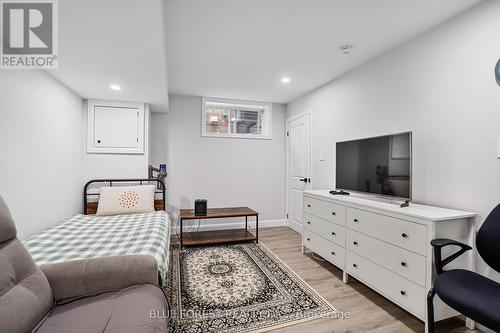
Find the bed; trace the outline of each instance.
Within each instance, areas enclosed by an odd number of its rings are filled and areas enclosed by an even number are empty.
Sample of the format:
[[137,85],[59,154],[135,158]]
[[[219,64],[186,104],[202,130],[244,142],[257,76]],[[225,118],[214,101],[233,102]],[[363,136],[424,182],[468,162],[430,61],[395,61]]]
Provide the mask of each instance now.
[[[164,210],[165,204],[165,187],[163,183],[155,179],[126,179],[122,180],[95,180],[88,182],[84,189],[83,210],[85,214],[78,214],[61,223],[28,238],[23,242],[38,265],[67,261],[108,256],[140,254],[152,255],[157,263],[160,283],[164,284],[168,266],[170,239],[170,217]],[[162,200],[154,200],[155,212],[122,215],[100,216],[94,215],[98,206],[98,201],[88,201],[89,197],[99,196],[99,192],[91,191],[91,185],[104,183],[113,186],[125,183],[129,184],[136,182],[142,184],[146,183],[157,182],[159,190],[154,193],[162,194]]]

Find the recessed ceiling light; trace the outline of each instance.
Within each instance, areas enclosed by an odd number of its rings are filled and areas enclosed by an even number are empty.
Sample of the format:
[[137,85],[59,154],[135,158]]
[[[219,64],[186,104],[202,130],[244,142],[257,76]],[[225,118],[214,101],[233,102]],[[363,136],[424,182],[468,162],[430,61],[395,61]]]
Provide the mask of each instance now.
[[119,85],[113,84],[111,86],[110,84],[110,89],[116,91],[120,91],[121,89],[121,87]]
[[282,83],[286,84],[290,83],[291,79],[288,77],[283,77],[281,80]]
[[340,55],[346,56],[351,54],[353,50],[353,46],[351,45],[343,45],[339,47],[338,51]]

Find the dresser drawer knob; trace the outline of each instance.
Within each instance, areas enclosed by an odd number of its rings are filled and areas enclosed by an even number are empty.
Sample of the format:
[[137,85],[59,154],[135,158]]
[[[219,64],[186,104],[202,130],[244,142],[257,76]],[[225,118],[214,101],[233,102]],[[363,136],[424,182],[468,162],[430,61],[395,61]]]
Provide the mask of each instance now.
[[307,204],[307,207],[310,208],[312,206],[309,204]]
[[311,222],[309,221],[307,221],[307,224],[311,224]]
[[408,238],[408,235],[406,233],[402,233],[401,237],[402,236],[404,238]]
[[357,243],[359,242],[355,241],[352,243],[357,246],[359,244]]
[[359,220],[358,219],[354,219],[355,224],[356,223],[359,223]]
[[310,241],[310,238],[307,238],[307,241]]
[[406,296],[407,293],[405,293],[407,292],[402,290],[400,291],[401,295]]
[[335,255],[335,252],[331,252],[332,255]]
[[334,236],[337,234],[334,232],[330,233]]
[[334,212],[332,212],[332,215],[335,216],[337,214]]
[[401,262],[401,266],[406,267],[407,265],[407,263],[405,262]]
[[359,266],[356,264],[351,265],[355,268],[357,268]]

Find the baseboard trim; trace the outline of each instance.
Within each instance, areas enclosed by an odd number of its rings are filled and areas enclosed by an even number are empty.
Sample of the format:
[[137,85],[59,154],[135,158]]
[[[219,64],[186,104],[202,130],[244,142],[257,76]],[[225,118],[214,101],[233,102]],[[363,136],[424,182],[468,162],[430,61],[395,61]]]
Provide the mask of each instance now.
[[[202,221],[198,228],[198,224],[196,223],[190,226],[184,226],[183,232],[207,231],[214,230],[224,230],[233,229],[244,228],[244,222],[237,222],[217,223],[213,223]],[[267,220],[259,221],[259,229],[264,228],[270,227],[287,226],[286,219],[280,220]],[[250,230],[255,229],[255,221],[249,221],[248,224]],[[172,226],[172,228],[176,233],[180,232],[180,226]]]
[[288,228],[289,227],[294,230],[300,234],[302,234],[302,226],[301,224],[289,219],[287,221]]

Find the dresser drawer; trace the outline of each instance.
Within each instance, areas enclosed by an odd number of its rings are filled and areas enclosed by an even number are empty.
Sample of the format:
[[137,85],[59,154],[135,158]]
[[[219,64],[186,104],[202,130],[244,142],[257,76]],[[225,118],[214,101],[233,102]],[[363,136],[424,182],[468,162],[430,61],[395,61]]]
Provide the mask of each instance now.
[[420,285],[425,287],[426,262],[425,257],[415,253],[395,246],[352,230],[348,230],[346,248],[352,252],[370,260],[389,270],[402,276]]
[[346,207],[339,205],[305,196],[304,199],[304,213],[310,214],[321,218],[335,223],[341,225],[345,225]]
[[369,212],[351,208],[347,208],[347,226],[351,229],[371,236],[420,254],[426,255],[426,249],[428,245],[427,239],[426,226],[411,222]]
[[426,292],[424,288],[356,254],[348,250],[346,253],[346,268],[349,274],[381,293],[386,297],[415,315],[421,320],[425,320],[425,308]]
[[309,230],[305,229],[303,231],[303,245],[305,246],[339,268],[344,269],[345,259],[345,252],[344,247],[329,241],[318,235]]
[[318,235],[343,247],[345,246],[345,236],[346,228],[342,226],[336,224],[322,219],[309,214],[304,214],[304,218],[303,227],[308,230],[309,230]]

